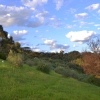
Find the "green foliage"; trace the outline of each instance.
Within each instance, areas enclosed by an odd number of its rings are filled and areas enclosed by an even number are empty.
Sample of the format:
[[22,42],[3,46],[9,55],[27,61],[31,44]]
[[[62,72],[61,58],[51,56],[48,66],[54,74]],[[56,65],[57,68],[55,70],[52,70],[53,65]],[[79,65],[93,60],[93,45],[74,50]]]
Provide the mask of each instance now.
[[0,59],[6,60],[7,54],[5,53],[1,50],[0,51]]
[[43,72],[48,74],[49,72],[50,74],[50,68],[49,64],[42,60],[38,62],[40,63],[37,64],[37,70],[39,70]]
[[88,80],[88,82],[95,85],[100,86],[100,78],[96,78],[93,74]]
[[56,72],[63,75],[65,77],[69,77],[76,78],[77,80],[78,74],[76,71],[69,69],[67,69],[63,67],[59,67],[55,69],[55,73]]
[[23,58],[22,54],[16,53],[11,50],[10,51],[8,55],[7,60],[15,66],[17,67],[21,67],[23,63]]
[[34,65],[37,66],[40,61],[40,59],[36,57],[34,59]]
[[34,60],[29,58],[25,60],[24,63],[28,65],[29,66],[34,66]]
[[[63,75],[65,77],[71,77],[76,79],[80,81],[86,82],[90,82],[89,81],[87,81],[91,79],[91,75],[84,74],[80,74],[76,71],[69,68],[67,69],[63,67],[58,67],[55,69],[55,73],[56,72]],[[100,84],[100,83],[99,82],[99,84]]]
[[72,61],[68,63],[69,68],[73,69],[74,70],[75,70],[80,73],[84,73],[84,71],[80,65],[73,61]]

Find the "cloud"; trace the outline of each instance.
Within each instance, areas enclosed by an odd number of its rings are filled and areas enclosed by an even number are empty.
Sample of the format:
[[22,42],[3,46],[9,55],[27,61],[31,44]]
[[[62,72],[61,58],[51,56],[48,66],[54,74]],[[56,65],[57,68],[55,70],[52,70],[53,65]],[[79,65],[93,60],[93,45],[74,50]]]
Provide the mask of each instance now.
[[28,20],[28,16],[31,14],[32,10],[19,6],[21,7],[11,6],[0,5],[0,10],[1,8],[0,13],[0,24],[1,24],[5,26],[10,26],[15,25],[22,26],[26,24],[24,23]]
[[75,14],[75,17],[78,18],[84,18],[88,16],[88,14],[86,13],[78,13],[80,14]]
[[99,8],[100,4],[98,2],[97,4],[93,4],[85,8],[86,9],[91,10],[95,10]]
[[31,46],[31,50],[35,52],[42,52],[42,50],[36,46],[32,47]]
[[98,10],[99,15],[100,14],[100,10]]
[[49,19],[48,25],[55,27],[53,28],[58,28],[62,26],[62,22],[61,22],[60,18],[57,18],[54,16],[50,18]]
[[54,1],[56,4],[56,10],[59,10],[63,5],[64,0],[54,0]]
[[56,43],[56,41],[52,39],[53,40],[47,40],[47,38],[44,42],[44,44],[48,45],[52,45]]
[[66,37],[70,39],[72,42],[76,42],[81,43],[88,41],[90,38],[96,34],[96,32],[92,31],[82,30],[84,31],[75,31],[77,32],[73,31],[72,31],[67,34],[66,33]]
[[73,28],[73,26],[71,25],[66,25],[65,28]]
[[49,49],[55,50],[53,49],[57,49],[61,51],[62,50],[66,51],[69,47],[69,45],[65,44],[57,44],[57,41],[52,39],[53,40],[46,40],[48,39],[44,40],[44,44],[49,46],[51,48]]
[[34,17],[34,18],[29,21],[27,21],[26,26],[29,27],[38,27],[44,24],[45,24],[45,19],[48,18],[49,14],[49,12],[44,10],[45,11],[38,12]]
[[44,4],[48,2],[48,0],[21,0],[24,6],[26,6],[34,9],[38,6],[42,6]]
[[38,33],[40,31],[37,30],[34,32]]
[[69,13],[74,14],[77,10],[73,8],[69,8],[71,9],[67,10],[68,15]]
[[81,20],[80,25],[84,26],[83,25],[89,24],[87,22],[82,21]]
[[70,29],[75,27],[77,25],[73,24],[75,25],[68,25],[68,24],[64,27]]
[[62,44],[55,44],[57,43],[53,44],[50,46],[50,49],[57,49],[64,50],[64,51],[69,48],[69,45],[65,44],[64,45]]
[[81,26],[87,25],[94,24],[94,22],[90,22],[80,21],[79,22]]
[[[0,24],[2,24],[4,26],[13,26],[13,25],[29,27],[34,27],[32,28],[38,27],[44,24],[46,23],[44,22],[48,19],[49,15],[49,12],[44,10],[40,11],[34,11],[26,7],[21,7],[23,6],[18,7],[14,6],[10,6],[0,5],[0,10],[1,8],[0,13]],[[46,0],[41,0],[44,1]]]
[[100,30],[100,28],[97,29]]
[[26,30],[22,30],[20,31],[16,30],[12,32],[14,33],[10,35],[13,37],[14,41],[19,41],[24,40],[26,39],[22,37],[28,33],[28,31]]
[[93,26],[98,26],[96,27],[100,26],[100,24],[96,24]]

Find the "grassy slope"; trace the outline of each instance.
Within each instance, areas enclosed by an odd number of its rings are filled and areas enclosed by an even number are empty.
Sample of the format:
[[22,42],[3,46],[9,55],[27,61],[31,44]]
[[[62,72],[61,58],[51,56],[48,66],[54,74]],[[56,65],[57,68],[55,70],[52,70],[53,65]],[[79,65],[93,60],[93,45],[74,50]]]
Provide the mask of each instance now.
[[78,81],[70,78],[64,78],[58,74],[57,74],[54,72],[53,71],[48,75],[38,71],[33,67],[29,67],[25,66],[21,68],[12,68],[8,62],[1,63],[1,59],[0,61],[0,100],[100,100],[100,87],[99,87],[85,83],[81,82]]

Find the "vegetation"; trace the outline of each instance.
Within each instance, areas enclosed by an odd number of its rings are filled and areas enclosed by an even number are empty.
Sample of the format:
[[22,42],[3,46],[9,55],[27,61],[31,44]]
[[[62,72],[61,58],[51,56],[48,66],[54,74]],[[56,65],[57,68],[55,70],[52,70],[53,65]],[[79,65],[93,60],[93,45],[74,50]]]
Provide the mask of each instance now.
[[18,53],[16,53],[13,51],[11,49],[8,55],[7,60],[13,65],[17,67],[21,67],[23,64],[23,55]]
[[[77,51],[73,51],[68,53],[64,53],[64,50],[59,53],[50,53],[38,52],[34,52],[29,48],[31,47],[24,47],[22,48],[19,42],[15,42],[13,41],[13,37],[8,38],[8,34],[5,30],[4,32],[2,25],[0,25],[0,76],[0,100],[32,100],[34,97],[34,100],[41,100],[39,99],[46,100],[73,100],[74,97],[74,100],[99,100],[100,96],[99,94],[100,92],[100,43],[100,39],[94,40],[89,41],[88,44],[89,47],[92,52],[85,51],[81,53]],[[88,90],[92,90],[93,91],[88,91]]]
[[28,67],[27,65],[23,65],[23,67],[19,68],[17,68],[13,66],[9,63],[6,61],[5,60],[2,64],[2,60],[0,60],[0,100],[36,100],[74,100],[99,100],[100,98],[100,87],[95,86],[90,84],[78,81],[72,78],[65,78],[58,74],[53,71],[50,72],[50,74],[46,74],[41,72],[37,70],[36,71],[36,67]]

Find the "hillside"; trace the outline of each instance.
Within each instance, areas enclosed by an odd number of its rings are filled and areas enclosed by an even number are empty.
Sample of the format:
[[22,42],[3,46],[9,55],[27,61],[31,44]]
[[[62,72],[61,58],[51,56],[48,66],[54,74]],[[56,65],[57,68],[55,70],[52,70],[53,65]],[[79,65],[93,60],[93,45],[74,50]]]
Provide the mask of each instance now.
[[58,74],[53,71],[52,70],[50,74],[46,74],[39,71],[34,67],[29,67],[25,65],[21,68],[16,68],[12,66],[6,61],[5,60],[2,64],[2,60],[0,60],[0,100],[99,100],[100,98],[100,87],[95,86],[90,84],[84,83],[71,78],[65,78]]

